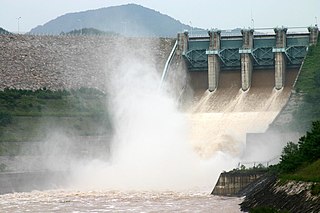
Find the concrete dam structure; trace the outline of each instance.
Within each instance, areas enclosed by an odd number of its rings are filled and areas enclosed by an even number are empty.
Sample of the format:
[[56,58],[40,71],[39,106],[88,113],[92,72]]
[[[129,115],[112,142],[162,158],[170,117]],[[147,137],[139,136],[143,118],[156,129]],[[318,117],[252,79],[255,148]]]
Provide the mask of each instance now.
[[[189,115],[191,123],[191,140],[199,153],[204,157],[209,157],[216,152],[223,152],[240,158],[238,166],[253,167],[257,165],[268,166],[270,162],[277,163],[283,146],[289,141],[293,141],[298,137],[290,132],[289,136],[281,132],[265,134],[269,127],[287,103],[310,45],[315,45],[317,41],[319,32],[317,27],[308,27],[308,33],[287,33],[288,29],[284,28],[275,28],[273,34],[254,34],[254,30],[242,30],[240,35],[221,35],[221,31],[209,31],[207,36],[200,36],[190,37],[187,32],[178,34],[178,42],[177,53],[185,63],[188,71],[188,81],[192,92],[185,96],[191,97],[191,103],[186,103],[186,111]],[[223,196],[245,196],[247,191],[265,181],[265,171],[244,172],[236,171],[222,172],[211,194]],[[247,139],[248,133],[255,133],[250,135],[260,135],[258,137]]]
[[[163,80],[171,84],[168,90],[177,90],[175,98],[181,103],[181,109],[188,119],[190,131],[188,131],[190,142],[198,154],[204,158],[209,158],[219,151],[240,159],[246,149],[246,133],[250,132],[257,133],[265,132],[268,127],[286,104],[303,60],[307,52],[308,45],[316,43],[318,35],[318,29],[310,28],[308,33],[289,34],[286,29],[280,28],[270,35],[258,34],[251,30],[243,30],[241,35],[232,36],[223,34],[218,31],[210,31],[205,37],[193,37],[187,33],[178,34],[177,43],[172,39],[152,39],[124,38],[85,36],[43,36],[21,35],[0,35],[0,89],[10,88],[36,90],[45,87],[52,90],[85,87],[94,87],[105,92],[110,74],[116,74],[118,69],[127,70],[132,62],[132,58],[138,58],[140,64],[147,65],[157,70],[159,77],[164,67]],[[274,152],[270,152],[265,147],[251,148],[245,160],[268,160],[274,157]],[[121,61],[126,62],[124,68],[119,65]],[[126,95],[131,96],[130,89],[125,91]],[[170,55],[167,66],[165,60]],[[125,82],[130,86],[131,82]]]
[[274,85],[277,90],[281,89],[285,83],[285,72],[287,68],[299,68],[307,52],[308,46],[316,43],[318,35],[318,28],[314,27],[308,27],[309,33],[287,33],[288,28],[274,28],[274,34],[255,34],[253,30],[241,30],[241,35],[221,35],[221,31],[208,31],[208,37],[190,37],[187,32],[178,35],[178,45],[181,52],[188,65],[188,70],[192,72],[203,71],[208,71],[208,87],[209,91],[213,91],[218,88],[219,82],[219,75],[222,70],[241,70],[241,87],[243,91],[248,90],[251,86],[253,70],[264,69],[274,69],[275,77]]
[[[287,102],[302,63],[307,53],[309,45],[315,45],[318,37],[318,28],[309,26],[308,32],[298,33],[286,28],[275,28],[273,32],[265,34],[251,30],[242,30],[240,35],[229,35],[217,30],[209,31],[207,35],[195,36],[190,35],[186,32],[178,34],[177,42],[176,55],[185,65],[187,71],[186,86],[181,86],[183,107],[189,115],[192,128],[190,136],[192,142],[201,155],[208,157],[216,151],[224,151],[235,156],[241,156],[246,148],[246,133],[264,133]],[[281,153],[270,151],[270,156],[266,154],[262,155],[250,148],[250,153],[245,153],[247,160],[266,161]],[[277,144],[276,146],[279,152],[284,144]],[[174,70],[170,70],[168,76],[173,75]]]

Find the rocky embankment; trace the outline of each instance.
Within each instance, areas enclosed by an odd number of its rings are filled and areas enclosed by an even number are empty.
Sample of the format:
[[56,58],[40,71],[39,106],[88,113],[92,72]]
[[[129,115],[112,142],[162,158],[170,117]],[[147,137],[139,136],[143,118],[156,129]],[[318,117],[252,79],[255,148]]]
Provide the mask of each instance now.
[[248,211],[253,208],[260,207],[265,207],[297,213],[316,213],[320,212],[320,194],[314,195],[312,193],[312,188],[314,183],[290,181],[286,183],[281,183],[277,178],[270,176],[268,181],[266,183],[256,187],[256,189],[249,193],[241,205],[241,211]]
[[85,87],[98,88],[96,89],[105,90],[106,82],[109,73],[118,69],[123,69],[133,61],[145,64],[161,72],[167,58],[174,43],[174,39],[142,38],[132,38],[105,36],[45,36],[23,35],[0,35],[0,89],[8,88],[27,89],[34,90],[45,87],[52,90]]

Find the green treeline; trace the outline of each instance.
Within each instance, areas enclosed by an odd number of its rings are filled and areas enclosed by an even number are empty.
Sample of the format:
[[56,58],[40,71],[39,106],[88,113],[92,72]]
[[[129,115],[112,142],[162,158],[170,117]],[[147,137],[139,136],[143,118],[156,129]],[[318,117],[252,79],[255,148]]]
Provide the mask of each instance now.
[[80,135],[98,135],[105,134],[111,130],[110,118],[107,109],[107,95],[98,90],[89,88],[82,88],[73,90],[64,90],[52,91],[44,88],[35,91],[27,90],[6,89],[0,92],[0,142],[19,141],[29,141],[40,140],[45,137],[48,132],[58,129],[69,134]]
[[77,90],[65,90],[51,91],[44,88],[35,91],[27,90],[5,89],[4,91],[0,91],[0,112],[4,113],[8,113],[14,116],[50,116],[48,115],[63,116],[82,115],[99,112],[103,112],[105,109],[106,95],[98,90],[86,88],[81,88]]
[[99,30],[94,28],[84,28],[80,29],[76,30],[78,29],[76,29],[66,33],[63,32],[59,34],[61,35],[95,35],[112,36],[119,36],[120,34],[114,32],[108,31],[109,32]]
[[[306,135],[302,136],[297,144],[290,142],[285,146],[282,152],[280,163],[274,166],[269,167],[269,171],[273,173],[278,176],[280,180],[279,184],[283,184],[289,181],[297,181],[312,182],[312,184],[309,190],[310,190],[311,195],[318,196],[320,195],[320,121],[312,122],[312,126],[311,130],[306,133]],[[284,210],[280,210],[280,207],[276,208],[271,207],[267,206],[257,206],[252,209],[250,209],[249,213],[288,213],[289,211]]]
[[289,142],[284,148],[282,152],[281,159],[280,163],[276,167],[280,175],[285,179],[289,179],[305,181],[320,182],[320,121],[312,122],[312,127],[311,131],[308,131],[305,135],[300,138],[298,143]]

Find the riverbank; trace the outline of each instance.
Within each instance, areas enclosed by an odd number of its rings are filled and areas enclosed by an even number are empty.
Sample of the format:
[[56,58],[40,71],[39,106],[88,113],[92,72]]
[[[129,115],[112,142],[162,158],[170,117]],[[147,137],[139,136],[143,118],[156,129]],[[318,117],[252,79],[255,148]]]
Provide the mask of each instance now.
[[247,212],[253,209],[272,209],[276,212],[309,213],[315,213],[320,212],[320,195],[313,192],[313,190],[319,183],[310,182],[294,181],[288,181],[284,183],[280,180],[272,176],[268,178],[270,180],[264,187],[255,189],[254,191],[248,194],[245,199],[241,204],[241,210]]

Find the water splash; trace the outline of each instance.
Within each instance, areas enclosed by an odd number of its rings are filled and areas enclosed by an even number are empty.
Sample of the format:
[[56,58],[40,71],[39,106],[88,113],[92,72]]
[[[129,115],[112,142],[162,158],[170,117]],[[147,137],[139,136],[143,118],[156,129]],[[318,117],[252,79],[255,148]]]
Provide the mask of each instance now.
[[110,108],[115,131],[111,151],[111,158],[109,162],[98,160],[80,163],[73,167],[74,187],[86,189],[139,190],[196,190],[210,192],[222,170],[233,168],[237,161],[230,160],[229,155],[222,152],[218,153],[209,159],[201,159],[189,142],[188,135],[190,127],[187,115],[178,111],[176,102],[169,95],[164,92],[157,93],[159,77],[153,67],[138,60],[130,59],[120,65],[118,70],[110,76],[109,88]]

